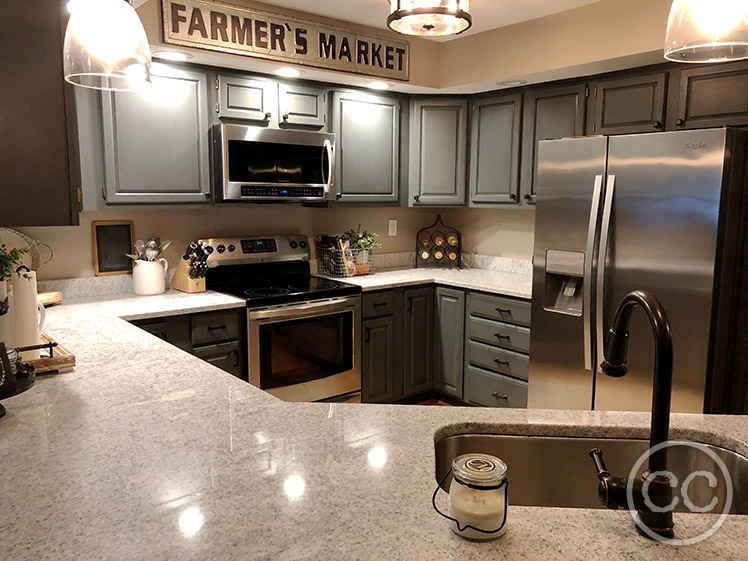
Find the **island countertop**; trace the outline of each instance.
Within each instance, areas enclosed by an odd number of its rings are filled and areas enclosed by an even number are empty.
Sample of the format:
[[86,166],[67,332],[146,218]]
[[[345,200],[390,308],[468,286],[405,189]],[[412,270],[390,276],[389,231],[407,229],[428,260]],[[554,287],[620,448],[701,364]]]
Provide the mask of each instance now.
[[[48,309],[48,332],[76,353],[78,364],[72,373],[42,376],[31,390],[3,402],[9,412],[0,421],[0,558],[5,561],[54,559],[161,560],[354,560],[515,559],[743,559],[748,545],[748,516],[730,516],[716,535],[692,547],[671,547],[637,536],[627,511],[510,506],[507,534],[496,542],[469,542],[454,535],[431,508],[434,479],[434,441],[436,436],[464,432],[494,432],[507,434],[642,437],[648,435],[648,414],[352,404],[285,403],[125,322],[121,317],[138,318],[242,306],[243,301],[212,293],[77,302]],[[672,417],[672,437],[708,441],[748,455],[748,422],[745,418],[679,414]],[[696,515],[674,515],[678,530],[688,532]]]

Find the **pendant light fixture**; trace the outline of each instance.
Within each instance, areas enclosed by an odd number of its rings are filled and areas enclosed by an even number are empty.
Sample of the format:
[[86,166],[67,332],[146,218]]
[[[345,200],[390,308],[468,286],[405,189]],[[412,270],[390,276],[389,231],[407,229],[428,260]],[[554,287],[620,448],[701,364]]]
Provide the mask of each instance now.
[[470,28],[472,24],[472,18],[469,12],[469,0],[389,0],[391,12],[387,19],[388,27],[401,34],[430,37],[454,35],[460,34]]
[[151,54],[146,34],[141,21],[129,0],[69,0],[68,9],[71,14],[65,35],[63,54],[65,80],[73,84],[95,89],[124,91],[136,89],[151,82]]
[[748,0],[674,0],[669,17],[665,42],[665,58],[672,61],[687,63],[712,63],[739,60],[748,58]]

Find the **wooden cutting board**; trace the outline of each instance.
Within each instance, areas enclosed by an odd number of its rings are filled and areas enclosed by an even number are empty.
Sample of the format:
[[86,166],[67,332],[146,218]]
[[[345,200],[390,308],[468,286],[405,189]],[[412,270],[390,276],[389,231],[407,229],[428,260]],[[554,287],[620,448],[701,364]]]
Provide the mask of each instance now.
[[62,302],[63,298],[63,293],[58,291],[53,292],[42,292],[37,295],[37,300],[45,306],[49,306],[58,303]]

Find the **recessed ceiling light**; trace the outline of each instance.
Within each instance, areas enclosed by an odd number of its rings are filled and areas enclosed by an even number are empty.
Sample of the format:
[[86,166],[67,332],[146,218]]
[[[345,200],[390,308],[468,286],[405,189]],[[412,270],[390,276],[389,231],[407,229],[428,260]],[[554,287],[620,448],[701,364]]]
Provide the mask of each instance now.
[[390,86],[386,82],[380,81],[374,81],[367,84],[367,87],[372,89],[381,90],[385,90],[389,88]]
[[285,67],[275,70],[275,73],[280,76],[290,78],[294,78],[300,76],[301,72],[294,68],[288,67]]
[[185,61],[192,58],[192,55],[180,52],[174,51],[157,51],[152,54],[153,57],[163,60],[172,61]]
[[522,85],[527,84],[527,80],[516,79],[518,80],[508,80],[496,82],[496,85],[503,86],[513,87],[514,86],[518,86]]

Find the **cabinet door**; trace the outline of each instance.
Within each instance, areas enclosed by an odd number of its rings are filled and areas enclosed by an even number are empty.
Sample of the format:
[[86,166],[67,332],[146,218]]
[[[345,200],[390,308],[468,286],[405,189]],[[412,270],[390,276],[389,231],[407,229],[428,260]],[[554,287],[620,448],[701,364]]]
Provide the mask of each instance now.
[[538,143],[543,140],[580,136],[584,134],[586,102],[586,84],[570,86],[545,88],[525,93],[523,113],[521,184],[521,192],[524,203],[534,204],[536,199],[537,153]]
[[272,81],[225,75],[217,76],[219,96],[216,111],[219,118],[241,119],[247,121],[254,121],[253,125],[277,127],[279,122],[278,109],[278,88],[277,83]]
[[105,190],[107,203],[205,203],[210,196],[209,145],[209,123],[207,101],[207,77],[204,73],[173,68],[166,71],[162,67],[154,72],[152,87],[141,91],[125,92],[103,92],[102,96],[105,168]]
[[278,85],[279,97],[279,110],[280,118],[279,123],[281,127],[288,126],[300,126],[321,129],[325,127],[327,114],[326,95],[323,89],[293,84],[282,84]]
[[450,98],[442,99],[421,99],[413,101],[411,115],[409,177],[410,206],[429,205],[461,205],[465,204],[466,186],[467,131],[467,100]]
[[78,224],[80,171],[73,86],[64,81],[62,62],[63,33],[69,14],[64,0],[0,1],[0,99],[2,103],[0,116],[0,224],[7,226],[61,226]]
[[242,356],[239,342],[235,342],[199,347],[194,349],[194,355],[199,358],[239,378],[243,378],[242,373]]
[[594,105],[594,120],[590,133],[605,135],[654,132],[664,130],[665,91],[667,74],[663,73],[652,74],[601,81],[591,85],[592,96],[591,101]]
[[463,395],[463,386],[465,307],[465,295],[463,291],[439,287],[436,290],[435,346],[434,353],[434,389],[447,394],[461,399]]
[[336,135],[335,182],[338,198],[341,202],[396,202],[399,196],[399,167],[400,103],[396,98],[359,94],[335,93],[333,99],[333,131]]
[[364,341],[362,355],[362,401],[369,403],[394,401],[396,395],[395,384],[395,348],[396,344],[395,331],[395,320],[393,316],[363,321]]
[[738,63],[727,65],[706,66],[680,71],[680,77],[676,129],[691,129],[728,126],[741,126],[748,125],[748,63]]
[[404,294],[405,301],[404,328],[403,392],[405,397],[428,391],[432,388],[434,330],[433,325],[434,292],[432,288],[421,288],[417,289],[406,290]]
[[522,100],[521,93],[477,100],[473,104],[471,127],[470,158],[470,206],[483,206],[487,204],[504,203],[516,204],[519,200],[519,156]]

